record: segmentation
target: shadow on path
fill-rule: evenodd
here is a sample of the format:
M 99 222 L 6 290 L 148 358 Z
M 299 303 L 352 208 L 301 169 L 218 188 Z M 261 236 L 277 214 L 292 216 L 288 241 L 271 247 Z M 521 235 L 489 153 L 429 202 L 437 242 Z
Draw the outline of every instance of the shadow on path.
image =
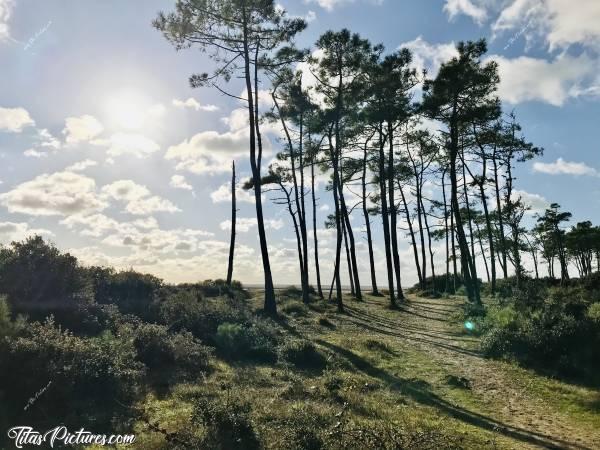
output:
M 317 343 L 343 357 L 356 369 L 372 377 L 377 378 L 387 384 L 389 388 L 400 392 L 418 403 L 435 408 L 454 418 L 483 429 L 501 434 L 519 441 L 544 447 L 550 449 L 563 449 L 572 448 L 582 450 L 591 450 L 590 448 L 579 444 L 556 438 L 537 432 L 509 425 L 489 417 L 452 404 L 437 395 L 428 389 L 428 384 L 418 380 L 400 378 L 374 366 L 369 362 L 351 351 L 334 344 L 321 340 L 316 340 Z

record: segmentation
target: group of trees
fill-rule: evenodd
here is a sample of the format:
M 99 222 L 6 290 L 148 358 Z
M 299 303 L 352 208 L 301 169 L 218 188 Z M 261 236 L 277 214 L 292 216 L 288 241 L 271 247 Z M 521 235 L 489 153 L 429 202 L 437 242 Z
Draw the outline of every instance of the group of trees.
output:
M 570 216 L 554 204 L 538 220 L 537 227 L 528 231 L 522 222 L 528 207 L 514 190 L 514 166 L 541 154 L 543 150 L 526 141 L 513 113 L 504 113 L 496 93 L 499 79 L 496 62 L 484 62 L 486 41 L 458 43 L 456 56 L 442 64 L 435 78 L 412 68 L 412 55 L 406 48 L 386 54 L 383 47 L 347 30 L 325 32 L 316 42 L 314 52 L 294 48 L 293 39 L 307 24 L 300 18 L 291 19 L 270 0 L 178 0 L 173 13 L 159 15 L 153 24 L 178 48 L 195 45 L 210 53 L 217 66 L 213 72 L 190 77 L 191 86 L 210 86 L 247 104 L 252 177 L 244 186 L 254 191 L 260 244 L 265 280 L 265 311 L 274 313 L 276 308 L 263 215 L 261 193 L 277 190 L 275 201 L 285 205 L 292 219 L 297 240 L 299 270 L 304 301 L 309 299 L 309 260 L 313 260 L 316 276 L 316 291 L 321 298 L 334 293 L 339 310 L 343 309 L 341 272 L 344 250 L 352 294 L 360 300 L 363 291 L 358 268 L 356 229 L 349 217 L 362 213 L 368 245 L 371 292 L 379 295 L 373 244 L 374 217 L 380 216 L 385 249 L 387 292 L 392 307 L 403 300 L 399 239 L 409 237 L 420 287 L 453 291 L 460 279 L 471 302 L 480 305 L 478 259 L 482 262 L 493 292 L 498 278 L 514 272 L 518 281 L 527 274 L 523 261 L 525 253 L 532 256 L 537 277 L 539 255 L 548 262 L 549 276 L 554 277 L 554 261 L 559 261 L 562 280 L 568 279 L 568 263 L 573 260 L 582 276 L 593 272 L 592 258 L 598 259 L 598 228 L 585 221 L 567 233 L 560 225 Z M 327 188 L 333 197 L 334 213 L 326 220 L 336 234 L 334 273 L 330 287 L 320 276 L 315 180 L 319 171 L 330 176 Z M 261 126 L 268 120 L 281 124 L 282 150 L 266 174 L 261 174 L 262 150 Z M 224 90 L 222 83 L 236 76 L 245 82 L 243 99 Z M 445 268 L 436 274 L 434 241 L 445 241 Z M 264 114 L 259 107 L 259 86 L 270 91 L 273 109 Z M 314 254 L 309 256 L 309 214 L 312 218 Z

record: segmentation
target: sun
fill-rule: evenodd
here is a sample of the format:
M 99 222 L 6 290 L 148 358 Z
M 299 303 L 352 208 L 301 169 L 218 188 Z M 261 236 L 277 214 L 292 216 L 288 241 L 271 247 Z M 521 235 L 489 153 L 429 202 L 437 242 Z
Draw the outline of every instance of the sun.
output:
M 106 110 L 109 120 L 118 128 L 130 130 L 138 130 L 143 128 L 149 113 L 149 101 L 141 94 L 130 91 L 123 91 L 108 98 L 106 104 Z

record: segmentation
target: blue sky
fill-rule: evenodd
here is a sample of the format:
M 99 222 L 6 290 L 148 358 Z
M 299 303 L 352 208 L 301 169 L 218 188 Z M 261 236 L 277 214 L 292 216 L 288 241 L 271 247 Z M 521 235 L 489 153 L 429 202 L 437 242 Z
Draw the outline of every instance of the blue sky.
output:
M 175 282 L 225 276 L 228 237 L 229 198 L 226 186 L 232 158 L 236 160 L 241 178 L 248 175 L 247 138 L 239 103 L 210 89 L 192 90 L 186 82 L 190 74 L 207 70 L 211 63 L 199 50 L 176 51 L 150 24 L 159 10 L 170 10 L 173 2 L 158 0 L 44 0 L 0 0 L 0 59 L 2 63 L 0 89 L 0 240 L 5 243 L 38 232 L 86 262 L 147 271 Z M 514 110 L 528 139 L 546 150 L 543 157 L 518 167 L 517 189 L 536 212 L 550 202 L 558 202 L 578 220 L 600 221 L 600 3 L 596 0 L 455 0 L 437 1 L 314 0 L 281 2 L 290 14 L 306 17 L 310 24 L 297 43 L 308 48 L 324 30 L 348 27 L 391 51 L 403 45 L 414 51 L 414 64 L 435 74 L 440 62 L 452 56 L 456 41 L 487 37 L 490 57 L 498 61 L 502 80 L 499 92 L 506 111 Z M 267 202 L 266 217 L 276 283 L 297 282 L 297 262 L 290 218 L 282 208 Z M 261 276 L 252 198 L 240 191 L 237 279 L 259 283 Z M 406 284 L 416 281 L 410 248 L 402 235 L 402 255 Z M 361 216 L 352 218 L 361 244 L 359 252 L 363 283 L 368 281 Z M 330 271 L 332 234 L 322 228 L 322 260 L 326 277 Z M 332 202 L 321 183 L 318 191 L 320 228 Z M 275 126 L 268 129 L 271 157 L 279 144 Z M 374 219 L 378 257 L 383 255 L 378 219 Z M 229 89 L 240 94 L 243 88 L 233 83 Z

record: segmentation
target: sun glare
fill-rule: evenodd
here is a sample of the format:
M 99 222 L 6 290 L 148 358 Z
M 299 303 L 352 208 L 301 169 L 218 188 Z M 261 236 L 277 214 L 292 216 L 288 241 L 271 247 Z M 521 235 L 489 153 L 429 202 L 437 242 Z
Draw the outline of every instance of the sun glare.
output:
M 139 130 L 144 126 L 149 114 L 149 103 L 142 95 L 132 92 L 123 92 L 108 98 L 106 106 L 107 112 L 109 119 L 116 127 L 131 130 Z

